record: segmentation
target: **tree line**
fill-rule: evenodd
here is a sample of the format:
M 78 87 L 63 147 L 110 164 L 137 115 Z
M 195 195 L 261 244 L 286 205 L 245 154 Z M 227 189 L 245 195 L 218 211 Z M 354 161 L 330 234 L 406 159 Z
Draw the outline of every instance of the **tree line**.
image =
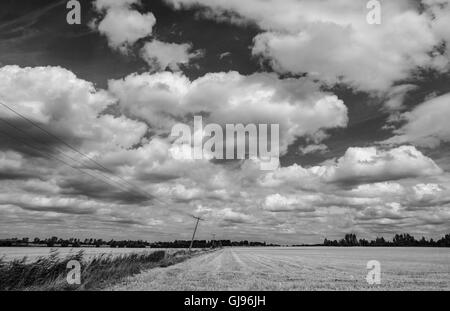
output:
M 450 234 L 448 234 L 438 240 L 428 239 L 424 237 L 418 240 L 413 236 L 409 234 L 406 233 L 402 234 L 397 234 L 393 237 L 392 241 L 387 240 L 383 237 L 378 237 L 373 240 L 360 239 L 358 240 L 355 234 L 346 234 L 344 238 L 339 240 L 329 240 L 325 238 L 322 246 L 364 246 L 369 247 L 367 246 L 403 247 L 450 247 Z
M 51 247 L 101 247 L 124 248 L 189 248 L 191 240 L 178 240 L 167 242 L 150 242 L 142 240 L 111 240 L 107 241 L 102 239 L 86 238 L 87 239 L 72 238 L 66 239 L 60 238 L 54 237 L 42 239 L 38 238 L 31 239 L 27 238 L 20 238 L 4 239 L 0 240 L 0 247 L 34 247 L 38 246 Z M 358 239 L 354 233 L 345 234 L 345 238 L 338 240 L 330 240 L 326 238 L 322 244 L 309 245 L 303 244 L 297 246 L 364 246 L 366 247 L 389 246 L 406 247 L 404 246 L 427 247 L 450 247 L 450 233 L 437 240 L 422 238 L 418 240 L 413 236 L 409 234 L 396 234 L 392 240 L 387 240 L 383 237 L 378 237 L 373 240 Z M 243 240 L 242 241 L 220 240 L 194 240 L 193 248 L 208 248 L 234 246 L 235 247 L 260 247 L 281 246 L 277 244 L 271 244 L 264 242 L 259 242 Z
M 38 238 L 31 239 L 27 238 L 16 238 L 0 240 L 0 247 L 31 247 L 35 246 L 52 247 L 101 247 L 124 248 L 189 248 L 191 241 L 189 240 L 177 240 L 169 242 L 150 242 L 142 240 L 112 240 L 106 241 L 102 239 L 87 238 L 83 239 L 73 238 L 65 239 L 54 236 L 54 237 L 42 239 Z M 266 244 L 265 242 L 243 241 L 219 240 L 194 240 L 193 245 L 194 248 L 206 248 L 232 246 L 247 246 L 251 247 L 258 246 L 279 246 L 274 244 Z

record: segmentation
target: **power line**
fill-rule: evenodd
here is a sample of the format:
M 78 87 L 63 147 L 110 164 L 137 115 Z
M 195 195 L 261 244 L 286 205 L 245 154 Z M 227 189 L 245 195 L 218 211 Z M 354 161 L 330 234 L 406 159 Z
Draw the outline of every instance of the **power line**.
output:
M 0 101 L 0 104 L 27 122 L 61 143 L 82 156 L 98 167 L 101 168 L 100 172 L 105 171 L 111 175 L 121 180 L 129 186 L 132 187 L 132 191 L 140 195 L 145 197 L 147 196 L 149 200 L 155 200 L 165 205 L 170 206 L 170 203 L 155 196 L 131 182 L 115 174 L 114 172 L 97 161 L 93 159 L 66 141 L 50 132 L 35 122 L 31 120 L 22 114 Z M 6 123 L 34 139 L 31 135 L 16 127 L 7 121 L 2 119 L 1 120 Z M 172 209 L 168 207 L 173 211 L 186 216 L 193 216 L 187 213 L 177 210 Z M 116 183 L 120 185 L 118 181 L 113 180 L 103 173 L 102 175 Z M 82 169 L 76 168 L 78 171 L 84 172 Z M 74 159 L 82 165 L 82 163 Z M 130 192 L 128 189 L 125 191 Z M 64 154 L 61 150 L 60 152 Z M 122 191 L 124 189 L 120 188 Z M 72 158 L 66 155 L 67 157 Z M 140 191 L 136 191 L 136 189 Z M 108 185 L 112 186 L 111 184 Z
M 110 183 L 99 176 L 90 173 L 77 167 L 72 165 L 64 160 L 59 158 L 50 152 L 42 150 L 43 149 L 38 146 L 30 143 L 24 140 L 11 135 L 7 132 L 0 130 L 0 134 L 4 134 L 3 135 L 21 143 L 36 151 L 41 154 L 48 156 L 48 157 L 57 161 L 65 165 L 86 175 L 96 179 L 102 182 L 111 187 L 116 188 L 125 192 L 129 192 L 129 189 L 124 189 L 115 185 Z M 185 212 L 180 211 L 176 210 L 171 210 L 180 214 L 191 216 L 191 215 Z M 4 121 L 1 118 L 0 121 Z M 143 195 L 138 193 L 136 194 Z
M 41 154 L 47 154 L 47 156 L 62 163 L 63 164 L 72 168 L 76 170 L 93 178 L 95 178 L 110 186 L 114 187 L 118 187 L 116 186 L 111 184 L 97 176 L 89 173 L 85 171 L 66 162 L 66 161 L 59 158 L 49 152 L 44 151 L 37 147 L 22 139 L 15 137 L 4 131 L 0 130 L 0 133 L 8 137 L 24 144 Z M 119 189 L 123 191 L 125 189 Z
M 152 199 L 160 200 L 145 190 L 132 183 L 125 179 L 120 176 L 116 176 L 114 172 L 97 161 L 93 159 L 75 147 L 68 143 L 66 141 L 50 132 L 36 123 L 2 102 L 0 104 L 29 123 L 55 139 L 88 160 L 95 165 L 105 171 L 126 183 L 127 184 L 132 187 L 135 188 L 144 193 Z
M 118 182 L 105 174 L 101 173 L 101 171 L 96 171 L 97 174 L 111 181 L 117 185 L 122 191 L 128 192 L 135 191 L 133 192 L 143 197 L 145 197 L 146 196 L 142 194 L 133 190 L 133 189 L 130 191 L 125 185 L 123 189 L 123 185 Z M 15 129 L 23 134 L 32 137 L 28 133 L 17 127 L 13 124 L 3 119 L 0 119 L 0 121 Z M 65 153 L 65 152 L 60 150 L 60 154 L 69 159 L 79 164 L 84 168 L 84 164 L 80 161 Z M 51 152 L 46 152 L 49 156 L 55 159 L 55 156 L 50 153 Z M 74 167 L 69 164 L 65 162 L 64 163 L 66 164 L 71 166 L 71 167 L 84 172 L 84 171 L 78 168 Z M 30 145 L 23 141 L 20 142 L 27 144 L 29 147 Z M 34 149 L 37 150 L 41 151 L 35 147 Z M 61 161 L 60 159 L 56 158 L 57 160 Z
M 111 184 L 95 175 L 89 173 L 77 167 L 75 167 L 68 163 L 66 161 L 59 158 L 47 151 L 43 151 L 40 147 L 34 146 L 28 142 L 22 139 L 15 137 L 11 135 L 7 132 L 3 131 L 0 128 L 0 134 L 4 134 L 3 135 L 28 146 L 30 148 L 36 151 L 41 154 L 47 154 L 47 156 L 53 159 L 62 163 L 62 164 L 89 176 L 93 178 L 95 178 L 108 185 L 113 187 L 115 186 Z M 178 225 L 171 225 L 170 227 L 179 229 L 181 227 Z M 167 228 L 167 225 L 164 227 Z M 121 189 L 119 190 L 123 190 L 125 189 Z M 160 233 L 162 232 L 158 232 L 156 233 Z

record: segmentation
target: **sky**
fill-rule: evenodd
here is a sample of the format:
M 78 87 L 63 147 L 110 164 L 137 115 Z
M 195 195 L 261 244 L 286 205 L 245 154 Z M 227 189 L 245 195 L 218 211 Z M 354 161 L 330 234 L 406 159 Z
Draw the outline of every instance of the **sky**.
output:
M 0 238 L 28 236 L 93 237 L 107 239 L 141 239 L 150 241 L 190 239 L 195 222 L 191 215 L 203 217 L 196 238 L 264 241 L 290 244 L 315 243 L 353 233 L 362 238 L 388 237 L 400 233 L 437 238 L 450 232 L 450 125 L 450 0 L 414 0 L 380 1 L 381 20 L 379 24 L 368 23 L 366 15 L 372 11 L 366 0 L 246 0 L 103 0 L 81 1 L 81 24 L 68 24 L 66 1 L 32 0 L 14 1 L 0 2 L 0 186 Z M 170 135 L 172 127 L 179 122 L 192 126 L 193 117 L 200 115 L 207 124 L 280 124 L 280 157 L 278 168 L 270 171 L 260 170 L 259 159 L 230 160 L 178 158 L 179 153 L 192 152 L 192 145 L 178 145 Z

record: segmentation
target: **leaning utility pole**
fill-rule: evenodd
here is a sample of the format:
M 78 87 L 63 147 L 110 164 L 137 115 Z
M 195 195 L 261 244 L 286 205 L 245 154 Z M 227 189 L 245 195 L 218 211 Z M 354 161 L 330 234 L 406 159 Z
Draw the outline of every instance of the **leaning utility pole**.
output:
M 191 252 L 191 248 L 192 248 L 195 236 L 196 231 L 200 220 L 204 221 L 202 220 L 205 220 L 199 217 L 191 216 L 195 219 L 197 219 L 195 228 L 193 234 L 189 249 L 189 252 Z
M 213 234 L 213 240 L 211 241 L 211 245 L 214 249 L 216 245 L 216 234 Z

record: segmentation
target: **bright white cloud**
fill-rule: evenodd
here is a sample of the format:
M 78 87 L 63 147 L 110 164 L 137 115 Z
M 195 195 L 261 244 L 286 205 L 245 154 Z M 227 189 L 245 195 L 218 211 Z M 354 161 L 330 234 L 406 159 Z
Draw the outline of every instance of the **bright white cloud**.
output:
M 142 58 L 151 66 L 161 70 L 170 69 L 174 71 L 180 70 L 180 65 L 185 65 L 189 64 L 190 60 L 197 57 L 202 54 L 199 52 L 189 52 L 193 47 L 189 44 L 184 44 L 168 43 L 155 40 L 145 44 L 141 51 Z
M 92 83 L 77 78 L 71 71 L 58 67 L 46 67 L 22 68 L 18 66 L 5 66 L 0 69 L 0 100 L 7 105 L 26 117 L 36 122 L 43 124 L 48 129 L 75 144 L 81 143 L 80 147 L 85 151 L 99 154 L 103 150 L 114 148 L 128 148 L 138 143 L 146 132 L 147 128 L 145 124 L 127 118 L 123 116 L 115 117 L 102 113 L 106 107 L 115 102 L 105 91 L 95 89 Z M 18 119 L 18 116 L 4 107 L 0 109 L 0 116 L 9 119 Z
M 151 35 L 153 27 L 156 23 L 156 19 L 152 13 L 147 13 L 143 14 L 131 8 L 131 5 L 136 5 L 141 2 L 138 0 L 128 0 L 124 1 L 112 0 L 97 0 L 94 5 L 98 12 L 104 13 L 104 17 L 99 21 L 94 21 L 92 25 L 102 34 L 106 36 L 109 44 L 112 48 L 117 49 L 126 54 L 130 47 L 140 39 L 144 38 Z
M 359 185 L 355 188 L 351 190 L 351 194 L 353 195 L 369 197 L 375 197 L 398 196 L 405 194 L 405 188 L 401 184 L 393 182 L 380 182 L 382 183 L 365 184 Z
M 413 177 L 438 175 L 443 171 L 435 164 L 433 160 L 425 156 L 413 146 L 402 146 L 388 150 L 380 150 L 375 147 L 361 148 L 350 148 L 346 151 L 345 155 L 337 160 L 335 165 L 327 167 L 322 176 L 326 180 L 330 182 L 372 182 L 392 180 Z
M 369 187 L 373 189 L 365 189 L 369 186 L 362 186 L 355 191 L 358 192 L 369 192 L 374 191 L 378 193 L 381 191 L 387 191 L 387 187 L 392 185 L 379 182 L 424 176 L 432 176 L 441 174 L 443 171 L 436 164 L 433 160 L 425 156 L 413 146 L 403 146 L 388 150 L 384 150 L 373 147 L 359 148 L 355 147 L 347 149 L 346 153 L 334 162 L 327 162 L 322 165 L 309 168 L 304 168 L 296 164 L 288 167 L 283 167 L 260 178 L 259 182 L 262 186 L 269 187 L 277 187 L 288 184 L 298 188 L 319 190 L 323 183 L 347 183 L 351 184 L 376 183 Z M 393 187 L 389 190 L 396 191 L 402 191 L 397 187 Z

